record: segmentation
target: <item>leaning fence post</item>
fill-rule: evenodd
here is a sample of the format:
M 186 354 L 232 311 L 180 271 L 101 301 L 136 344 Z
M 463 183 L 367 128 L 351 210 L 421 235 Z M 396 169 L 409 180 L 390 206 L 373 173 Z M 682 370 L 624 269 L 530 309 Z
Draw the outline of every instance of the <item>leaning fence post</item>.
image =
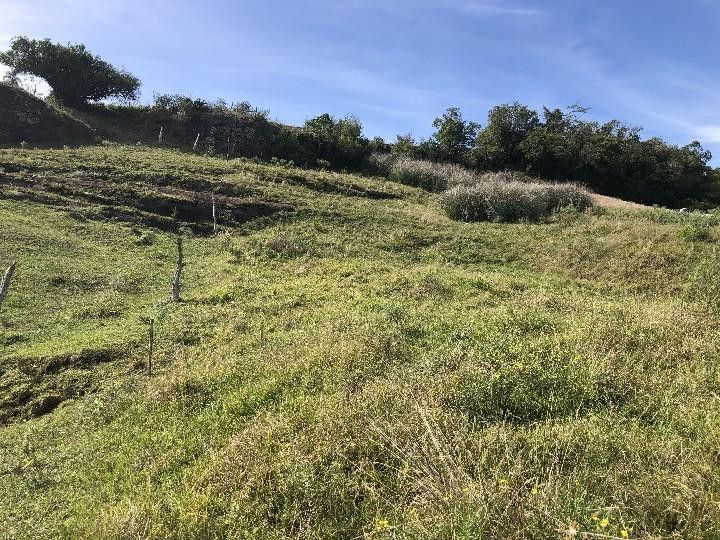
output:
M 163 127 L 161 126 L 159 131 L 158 138 L 158 143 L 161 144 L 162 144 L 163 140 Z
M 179 302 L 180 300 L 181 278 L 182 270 L 184 266 L 183 252 L 182 241 L 182 237 L 177 237 L 177 244 L 178 254 L 177 263 L 172 286 L 171 299 L 172 302 Z
M 199 141 L 200 137 L 200 133 L 198 133 L 194 143 L 192 147 L 193 152 L 196 151 Z
M 17 262 L 13 262 L 7 269 L 0 284 L 0 310 L 2 307 L 2 305 L 7 295 L 12 277 L 14 273 Z

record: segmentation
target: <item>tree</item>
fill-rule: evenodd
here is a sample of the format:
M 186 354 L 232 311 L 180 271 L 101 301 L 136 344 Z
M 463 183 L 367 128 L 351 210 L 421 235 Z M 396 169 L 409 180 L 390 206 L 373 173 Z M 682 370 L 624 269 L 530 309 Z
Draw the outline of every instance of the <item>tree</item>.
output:
M 432 126 L 437 130 L 433 136 L 433 140 L 437 147 L 440 159 L 444 161 L 453 161 L 462 162 L 464 161 L 473 141 L 476 137 L 480 127 L 477 123 L 464 121 L 459 108 L 451 107 L 441 116 L 435 119 Z
M 392 152 L 393 154 L 407 156 L 411 157 L 414 156 L 416 147 L 415 141 L 411 134 L 410 133 L 403 135 L 397 135 L 395 144 L 393 145 Z
M 488 114 L 488 125 L 483 131 L 479 133 L 473 153 L 476 166 L 482 169 L 488 168 L 493 169 L 511 168 L 518 169 L 522 168 L 523 162 L 523 157 L 520 145 L 530 132 L 538 126 L 539 120 L 537 113 L 525 106 L 516 102 L 514 103 L 494 107 Z
M 368 152 L 372 154 L 373 153 L 386 153 L 390 152 L 392 147 L 387 143 L 385 141 L 382 137 L 377 136 L 368 142 Z
M 356 117 L 348 116 L 339 120 L 326 113 L 306 121 L 303 130 L 311 139 L 315 148 L 316 158 L 329 161 L 334 168 L 351 167 L 358 167 L 366 155 L 370 142 L 362 136 L 362 125 Z
M 137 99 L 140 83 L 139 79 L 126 71 L 117 69 L 99 57 L 90 53 L 83 44 L 72 44 L 64 45 L 52 43 L 49 39 L 41 40 L 31 40 L 25 37 L 16 37 L 11 41 L 10 49 L 0 54 L 0 62 L 11 68 L 10 77 L 15 77 L 20 74 L 30 74 L 44 79 L 52 89 L 52 96 L 60 103 L 71 106 L 84 106 L 88 103 L 108 98 L 119 98 L 125 100 Z

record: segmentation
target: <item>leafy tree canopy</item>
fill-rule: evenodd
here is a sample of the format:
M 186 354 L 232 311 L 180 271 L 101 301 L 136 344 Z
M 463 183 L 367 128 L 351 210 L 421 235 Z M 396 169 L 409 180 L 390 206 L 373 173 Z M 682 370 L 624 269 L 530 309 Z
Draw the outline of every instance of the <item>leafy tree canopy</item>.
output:
M 11 68 L 10 77 L 15 77 L 20 74 L 30 74 L 43 78 L 53 90 L 52 96 L 61 103 L 71 106 L 83 106 L 90 102 L 111 98 L 117 98 L 130 101 L 137 99 L 140 86 L 140 80 L 128 72 L 114 67 L 99 57 L 94 55 L 82 44 L 72 44 L 64 45 L 52 43 L 49 39 L 41 40 L 32 40 L 25 37 L 17 37 L 12 40 L 9 50 L 0 53 L 0 62 Z
M 440 159 L 444 161 L 464 161 L 465 155 L 469 150 L 481 126 L 474 122 L 465 122 L 459 109 L 455 107 L 450 107 L 442 116 L 435 119 L 432 126 L 437 130 L 433 136 L 433 141 L 437 147 Z

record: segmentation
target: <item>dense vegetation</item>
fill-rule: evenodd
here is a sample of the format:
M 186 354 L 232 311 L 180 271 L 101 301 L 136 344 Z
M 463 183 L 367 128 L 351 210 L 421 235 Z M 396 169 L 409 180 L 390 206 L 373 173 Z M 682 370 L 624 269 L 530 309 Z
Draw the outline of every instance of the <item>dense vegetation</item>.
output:
M 572 107 L 567 111 L 545 108 L 541 117 L 534 111 L 518 103 L 496 106 L 489 112 L 486 126 L 482 130 L 477 123 L 465 121 L 458 109 L 452 108 L 435 122 L 437 131 L 431 139 L 416 145 L 410 136 L 399 137 L 394 149 L 403 154 L 430 160 L 461 163 L 480 171 L 519 170 L 541 178 L 570 180 L 582 183 L 597 192 L 649 204 L 659 204 L 673 207 L 690 206 L 710 207 L 720 205 L 720 173 L 707 165 L 712 155 L 696 141 L 682 147 L 673 146 L 657 138 L 641 139 L 640 130 L 613 120 L 603 124 L 582 119 L 583 108 Z
M 545 110 L 545 122 L 540 122 L 534 112 L 516 104 L 497 108 L 491 111 L 488 125 L 482 130 L 456 116 L 460 112 L 453 110 L 436 120 L 437 132 L 430 140 L 415 144 L 411 137 L 399 137 L 395 145 L 388 145 L 381 139 L 366 139 L 359 120 L 351 116 L 339 119 L 327 114 L 308 120 L 302 128 L 287 126 L 268 120 L 268 111 L 260 111 L 245 102 L 230 107 L 223 100 L 213 103 L 172 95 L 159 95 L 152 106 L 99 106 L 77 116 L 115 140 L 153 142 L 162 126 L 165 144 L 228 158 L 237 157 L 256 157 L 267 162 L 273 158 L 307 168 L 331 168 L 337 170 L 364 170 L 371 153 L 392 151 L 394 155 L 464 166 L 478 172 L 512 170 L 540 178 L 578 182 L 597 192 L 644 203 L 676 207 L 710 208 L 720 205 L 720 173 L 709 166 L 710 154 L 696 142 L 682 148 L 669 145 L 658 139 L 641 140 L 638 129 L 631 129 L 614 122 L 602 125 L 580 119 L 577 113 Z M 457 121 L 465 127 L 451 128 L 446 125 Z
M 438 194 L 378 178 L 218 159 L 150 147 L 108 145 L 62 150 L 0 149 L 0 269 L 17 259 L 16 277 L 0 316 L 0 529 L 7 538 L 583 538 L 718 537 L 720 485 L 717 462 L 720 319 L 718 217 L 651 209 L 558 213 L 543 225 L 457 222 L 443 215 Z M 186 260 L 181 303 L 167 306 L 177 233 L 184 237 Z M 152 377 L 145 373 L 147 317 L 156 319 L 155 367 Z M 219 205 L 220 231 L 212 234 L 211 193 Z
M 73 113 L 108 138 L 129 143 L 159 141 L 167 145 L 227 157 L 252 157 L 267 161 L 273 159 L 308 168 L 331 168 L 335 170 L 362 170 L 370 153 L 388 151 L 415 159 L 463 165 L 478 172 L 514 170 L 540 178 L 581 183 L 596 192 L 638 202 L 673 207 L 711 208 L 720 205 L 720 172 L 708 166 L 711 156 L 696 140 L 685 146 L 674 146 L 658 138 L 641 139 L 641 130 L 616 121 L 602 123 L 583 119 L 586 110 L 576 105 L 565 110 L 544 108 L 542 114 L 516 102 L 491 108 L 485 125 L 465 120 L 458 108 L 450 108 L 433 122 L 434 135 L 418 144 L 410 134 L 399 136 L 393 145 L 364 136 L 361 122 L 353 116 L 338 119 L 327 113 L 309 120 L 301 127 L 291 127 L 269 121 L 267 111 L 259 111 L 246 102 L 230 106 L 222 100 L 212 103 L 179 95 L 157 95 L 152 106 L 124 106 L 100 104 L 88 108 L 89 103 L 113 97 L 129 102 L 137 97 L 140 81 L 128 72 L 117 69 L 91 53 L 82 45 L 62 45 L 20 37 L 14 39 L 8 51 L 0 53 L 0 62 L 11 67 L 10 80 L 24 72 L 44 78 L 52 87 L 54 101 L 81 109 Z
M 107 139 L 129 143 L 141 142 L 195 151 L 202 154 L 230 159 L 238 157 L 256 158 L 262 161 L 276 161 L 305 168 L 361 169 L 368 155 L 375 151 L 388 151 L 390 147 L 379 139 L 369 140 L 363 136 L 361 123 L 355 117 L 337 118 L 326 114 L 310 119 L 301 127 L 288 126 L 270 120 L 268 111 L 258 110 L 246 102 L 229 105 L 223 100 L 209 103 L 199 99 L 193 100 L 186 96 L 161 94 L 156 96 L 151 106 L 96 105 L 84 110 L 73 111 L 74 116 L 95 127 L 99 135 Z M 158 138 L 162 127 L 162 139 Z

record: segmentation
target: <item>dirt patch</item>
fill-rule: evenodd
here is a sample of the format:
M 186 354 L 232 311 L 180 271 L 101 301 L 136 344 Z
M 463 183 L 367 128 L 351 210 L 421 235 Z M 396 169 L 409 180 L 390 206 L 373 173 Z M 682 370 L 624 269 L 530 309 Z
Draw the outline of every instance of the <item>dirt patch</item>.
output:
M 64 401 L 63 397 L 59 395 L 49 395 L 51 396 L 46 396 L 35 402 L 34 402 L 30 408 L 30 416 L 35 417 L 43 415 L 53 411 L 56 408 Z
M 637 203 L 598 194 L 592 194 L 593 202 L 599 206 L 607 208 L 641 209 L 651 209 L 651 207 Z
M 86 219 L 114 220 L 171 231 L 183 225 L 198 233 L 210 232 L 212 228 L 213 197 L 218 221 L 225 225 L 239 224 L 256 218 L 269 216 L 281 212 L 291 212 L 295 209 L 292 205 L 278 201 L 261 200 L 255 197 L 241 197 L 219 193 L 212 195 L 212 189 L 195 190 L 169 185 L 151 185 L 120 179 L 76 176 L 68 177 L 54 177 L 42 175 L 33 175 L 21 178 L 0 173 L 0 185 L 13 187 L 0 191 L 0 198 L 30 201 L 65 209 Z M 220 185 L 224 192 L 231 192 L 227 185 Z M 203 182 L 198 182 L 204 188 L 209 187 Z
M 361 197 L 376 200 L 396 199 L 400 197 L 393 193 L 369 189 L 354 183 L 344 183 L 338 180 L 331 182 L 322 178 L 289 173 L 279 177 L 273 177 L 263 178 L 266 180 L 285 183 L 296 186 L 300 186 L 319 193 L 336 194 L 351 197 Z
M 23 419 L 33 418 L 52 412 L 63 402 L 96 391 L 98 386 L 95 368 L 101 364 L 118 361 L 127 358 L 133 345 L 129 344 L 126 348 L 107 347 L 94 349 L 86 349 L 74 354 L 32 358 L 6 358 L 3 362 L 3 370 L 0 377 L 0 425 Z
M 124 351 L 110 348 L 104 348 L 100 349 L 86 349 L 74 354 L 54 357 L 41 361 L 40 369 L 43 374 L 52 374 L 71 367 L 87 367 L 117 360 L 124 356 Z

